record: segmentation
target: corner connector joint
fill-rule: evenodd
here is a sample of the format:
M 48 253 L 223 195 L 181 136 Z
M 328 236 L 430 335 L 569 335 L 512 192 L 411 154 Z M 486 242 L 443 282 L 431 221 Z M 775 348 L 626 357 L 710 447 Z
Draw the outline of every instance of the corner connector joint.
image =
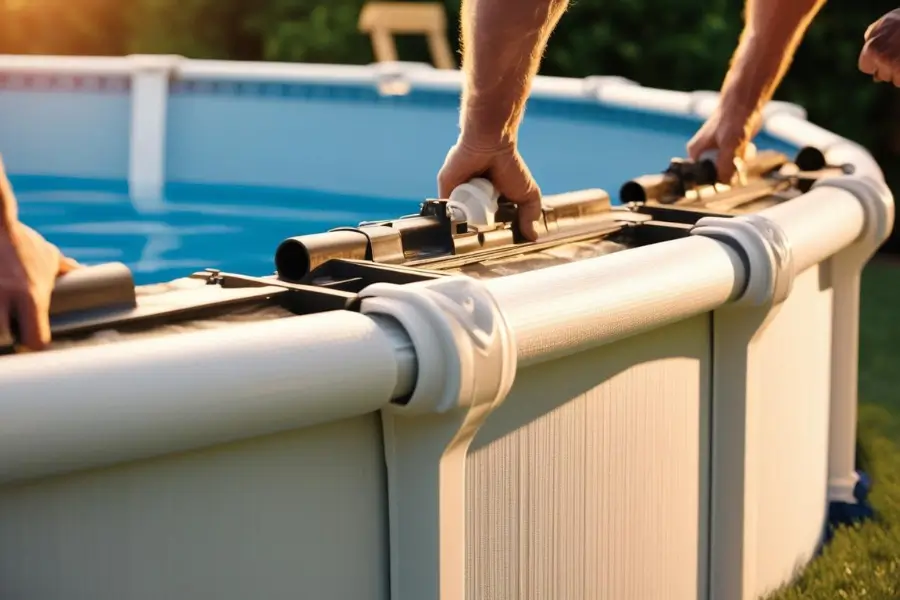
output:
M 706 217 L 699 220 L 691 231 L 691 235 L 701 235 L 715 239 L 732 247 L 740 256 L 746 267 L 746 280 L 743 290 L 734 303 L 738 305 L 753 306 L 761 306 L 770 303 L 777 306 L 789 296 L 793 285 L 794 271 L 792 251 L 789 241 L 780 227 L 772 221 L 758 214 L 730 218 L 716 217 Z
M 391 410 L 411 414 L 429 414 L 442 413 L 458 408 L 475 408 L 481 406 L 489 410 L 507 396 L 514 381 L 517 364 L 517 349 L 513 333 L 496 300 L 482 282 L 466 276 L 451 276 L 405 285 L 378 283 L 368 286 L 360 292 L 362 313 L 388 316 L 401 324 L 412 341 L 418 365 L 415 388 L 407 403 L 392 405 Z

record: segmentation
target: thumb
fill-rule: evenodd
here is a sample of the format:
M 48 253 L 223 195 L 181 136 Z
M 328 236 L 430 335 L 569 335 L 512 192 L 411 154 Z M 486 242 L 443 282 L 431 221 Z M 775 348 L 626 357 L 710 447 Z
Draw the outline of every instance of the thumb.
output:
M 13 302 L 13 310 L 18 323 L 21 345 L 30 350 L 42 350 L 50 341 L 51 335 L 49 319 L 49 298 L 39 297 L 37 291 L 31 289 L 30 293 L 16 297 Z
M 869 40 L 874 30 L 881 24 L 885 17 L 883 16 L 874 22 L 868 27 L 864 33 L 864 40 L 867 41 Z
M 438 174 L 438 198 L 448 198 L 453 190 L 464 182 L 458 170 L 454 169 L 452 165 L 445 165 Z
M 60 256 L 58 276 L 63 275 L 71 271 L 82 267 L 82 265 L 73 259 L 65 256 L 61 254 Z
M 877 77 L 878 67 L 878 63 L 875 54 L 872 50 L 871 45 L 871 41 L 867 41 L 864 46 L 860 54 L 858 61 L 858 67 L 860 71 L 868 75 L 872 75 Z

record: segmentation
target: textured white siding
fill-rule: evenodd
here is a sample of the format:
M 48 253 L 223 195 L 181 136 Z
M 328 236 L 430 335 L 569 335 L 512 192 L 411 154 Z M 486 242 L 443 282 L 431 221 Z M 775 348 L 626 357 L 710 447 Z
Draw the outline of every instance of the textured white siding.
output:
M 707 492 L 707 441 L 710 344 L 709 315 L 703 315 L 601 348 L 521 371 L 511 395 L 491 417 L 475 439 L 469 460 L 467 490 L 469 540 L 467 557 L 468 599 L 473 600 L 577 599 L 620 600 L 697 600 L 705 591 Z

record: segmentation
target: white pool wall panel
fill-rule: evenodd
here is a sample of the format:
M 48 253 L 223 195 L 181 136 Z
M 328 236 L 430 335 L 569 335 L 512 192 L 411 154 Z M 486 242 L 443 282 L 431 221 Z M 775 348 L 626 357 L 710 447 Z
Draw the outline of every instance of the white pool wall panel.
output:
M 325 600 L 386 600 L 389 596 L 386 486 L 380 424 L 377 412 L 269 436 L 73 474 L 4 486 L 0 492 L 0 597 L 9 600 L 226 600 L 315 598 Z
M 467 463 L 467 599 L 514 600 L 524 598 L 696 599 L 705 597 L 707 567 L 709 380 L 711 364 L 710 315 L 702 314 L 601 347 L 522 369 L 511 394 L 488 420 L 475 439 Z
M 814 266 L 799 276 L 789 297 L 776 309 L 725 307 L 714 313 L 712 460 L 711 583 L 711 598 L 755 599 L 792 579 L 816 551 L 824 533 L 828 500 L 828 435 L 830 400 L 831 326 L 832 294 L 827 282 L 827 266 Z

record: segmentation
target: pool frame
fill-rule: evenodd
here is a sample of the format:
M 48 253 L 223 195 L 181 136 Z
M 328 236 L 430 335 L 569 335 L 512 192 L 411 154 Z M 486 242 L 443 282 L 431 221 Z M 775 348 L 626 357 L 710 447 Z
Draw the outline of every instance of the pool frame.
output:
M 300 317 L 278 325 L 246 326 L 239 340 L 223 332 L 192 333 L 182 347 L 165 339 L 11 359 L 0 368 L 0 422 L 41 434 L 28 439 L 13 434 L 0 441 L 0 506 L 13 518 L 24 518 L 16 500 L 30 497 L 20 480 L 44 479 L 52 497 L 99 467 L 143 459 L 178 461 L 174 453 L 383 411 L 392 598 L 459 598 L 483 587 L 488 567 L 471 562 L 474 545 L 484 543 L 487 524 L 465 513 L 478 505 L 499 511 L 496 501 L 473 497 L 472 472 L 490 473 L 492 439 L 478 443 L 478 432 L 489 429 L 487 415 L 532 398 L 533 392 L 513 384 L 565 373 L 626 395 L 613 372 L 590 380 L 591 364 L 613 363 L 617 349 L 645 357 L 630 370 L 665 363 L 684 386 L 693 371 L 682 371 L 674 357 L 653 357 L 646 346 L 661 330 L 701 339 L 677 326 L 708 327 L 710 360 L 696 363 L 707 386 L 710 431 L 693 432 L 710 443 L 693 458 L 708 466 L 707 501 L 698 497 L 696 564 L 676 560 L 648 575 L 658 590 L 679 589 L 680 597 L 753 598 L 792 578 L 796 565 L 810 559 L 820 539 L 814 533 L 828 501 L 854 502 L 859 272 L 893 226 L 893 200 L 876 163 L 862 147 L 806 121 L 803 109 L 776 102 L 766 108 L 764 133 L 787 146 L 818 145 L 832 162 L 853 162 L 857 175 L 823 183 L 805 196 L 752 217 L 700 222 L 690 238 L 480 284 L 466 279 L 407 287 L 373 286 L 363 315 L 334 314 Z M 167 183 L 166 111 L 171 92 L 200 93 L 221 88 L 290 90 L 296 84 L 360 90 L 388 98 L 446 98 L 459 92 L 461 75 L 406 62 L 358 67 L 224 63 L 169 57 L 120 58 L 0 57 L 1 85 L 26 85 L 15 76 L 83 77 L 90 82 L 125 81 L 130 95 L 127 177 L 134 197 L 155 198 Z M 718 98 L 714 93 L 655 90 L 612 76 L 576 80 L 540 77 L 535 84 L 529 110 L 584 110 L 589 103 L 643 118 L 701 119 L 711 113 Z M 782 413 L 798 390 L 787 381 L 766 381 L 787 358 L 778 345 L 819 330 L 822 335 L 795 347 L 813 356 L 817 344 L 828 342 L 827 355 L 795 375 L 815 383 L 829 400 L 817 420 L 824 428 L 804 436 L 796 431 L 803 415 Z M 787 490 L 768 489 L 758 461 L 775 454 L 817 457 L 825 470 L 826 492 L 812 479 Z M 456 302 L 471 296 L 488 316 L 488 347 L 478 346 L 472 325 L 438 308 L 437 296 Z M 401 351 L 416 355 L 418 384 L 409 405 L 391 405 Z M 247 399 L 279 373 L 282 379 L 254 408 L 267 418 L 243 424 L 229 421 L 228 403 Z M 776 519 L 793 495 L 812 507 L 821 493 L 821 503 L 802 524 Z M 126 395 L 141 415 L 111 411 L 123 400 L 122 375 L 141 383 Z M 650 555 L 636 550 L 623 572 L 641 573 Z M 218 373 L 211 381 L 192 382 L 184 361 L 192 361 L 197 372 Z M 73 389 L 80 390 L 81 419 L 69 419 Z M 695 487 L 689 482 L 653 500 L 662 503 Z M 635 583 L 617 582 L 606 593 L 636 593 Z M 145 441 L 146 431 L 173 430 L 166 440 Z M 361 385 L 346 387 L 345 372 L 357 373 Z M 613 542 L 625 544 L 628 531 L 611 534 Z M 295 394 L 316 379 L 312 394 Z M 539 589 L 564 593 L 555 582 Z M 561 405 L 578 397 L 559 392 Z M 221 372 L 229 364 L 241 378 Z M 584 580 L 590 568 L 573 573 Z

